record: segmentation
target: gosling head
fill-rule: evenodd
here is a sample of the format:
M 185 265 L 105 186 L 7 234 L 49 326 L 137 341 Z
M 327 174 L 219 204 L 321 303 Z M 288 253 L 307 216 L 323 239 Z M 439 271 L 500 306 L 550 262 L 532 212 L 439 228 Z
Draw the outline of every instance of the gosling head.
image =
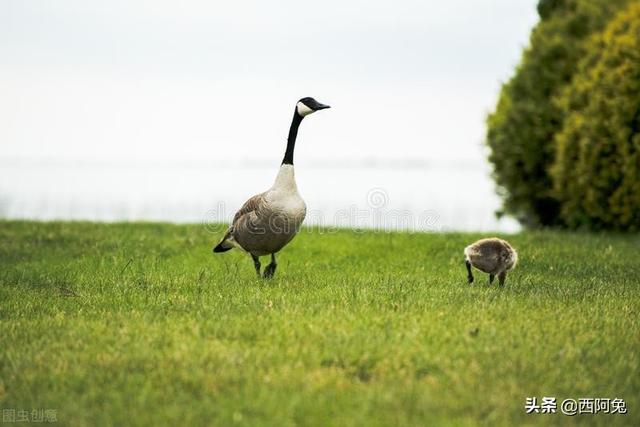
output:
M 304 117 L 317 111 L 324 109 L 330 108 L 331 106 L 320 103 L 311 97 L 306 97 L 299 100 L 296 105 L 296 111 L 299 116 Z

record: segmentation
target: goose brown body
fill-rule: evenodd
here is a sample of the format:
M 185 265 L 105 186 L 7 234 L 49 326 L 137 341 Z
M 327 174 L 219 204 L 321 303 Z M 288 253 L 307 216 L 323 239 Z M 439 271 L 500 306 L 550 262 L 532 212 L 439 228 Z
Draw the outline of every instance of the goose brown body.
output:
M 293 165 L 283 165 L 273 186 L 270 190 L 251 197 L 240 209 L 235 215 L 231 224 L 220 244 L 226 249 L 236 247 L 255 256 L 269 255 L 278 252 L 295 237 L 306 215 L 306 205 L 296 189 Z

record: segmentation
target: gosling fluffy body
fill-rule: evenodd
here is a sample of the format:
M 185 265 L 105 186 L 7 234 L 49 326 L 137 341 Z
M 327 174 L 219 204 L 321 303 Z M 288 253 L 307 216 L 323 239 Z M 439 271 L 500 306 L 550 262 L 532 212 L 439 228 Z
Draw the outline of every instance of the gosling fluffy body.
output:
M 491 284 L 497 275 L 501 286 L 503 286 L 506 279 L 507 272 L 516 266 L 518 259 L 517 251 L 506 241 L 498 238 L 486 238 L 478 241 L 464 248 L 465 260 L 468 276 L 468 282 L 471 284 L 474 280 L 471 267 L 474 267 L 481 271 L 489 274 L 489 283 Z

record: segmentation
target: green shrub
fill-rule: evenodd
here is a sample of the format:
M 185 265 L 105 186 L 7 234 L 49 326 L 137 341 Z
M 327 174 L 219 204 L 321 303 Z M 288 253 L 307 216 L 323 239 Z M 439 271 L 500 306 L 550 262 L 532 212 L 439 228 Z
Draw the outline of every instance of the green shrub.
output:
M 503 212 L 513 215 L 525 225 L 531 227 L 561 225 L 560 204 L 555 197 L 551 175 L 549 170 L 555 155 L 554 136 L 562 128 L 562 116 L 559 106 L 551 102 L 571 80 L 578 62 L 586 53 L 586 41 L 592 33 L 601 31 L 611 16 L 625 4 L 627 0 L 542 0 L 537 7 L 542 19 L 532 32 L 529 46 L 526 50 L 513 78 L 502 87 L 496 110 L 488 118 L 487 143 L 490 149 L 489 161 L 494 165 L 494 177 L 504 201 Z
M 556 159 L 552 172 L 556 196 L 561 203 L 561 217 L 568 226 L 575 228 L 627 230 L 640 230 L 640 3 L 635 2 L 614 18 L 603 32 L 589 41 L 587 54 L 580 62 L 571 84 L 565 88 L 555 105 L 566 113 L 562 129 L 555 137 Z
M 555 11 L 562 8 L 565 4 L 565 0 L 541 0 L 538 2 L 537 9 L 538 13 L 541 19 L 546 19 L 550 17 Z

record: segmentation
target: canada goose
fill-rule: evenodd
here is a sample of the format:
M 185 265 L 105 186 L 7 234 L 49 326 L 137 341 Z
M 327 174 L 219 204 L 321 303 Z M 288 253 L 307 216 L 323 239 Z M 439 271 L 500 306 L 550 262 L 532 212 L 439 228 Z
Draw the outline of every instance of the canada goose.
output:
M 295 180 L 293 161 L 294 150 L 299 126 L 305 116 L 330 107 L 320 103 L 310 97 L 301 99 L 297 102 L 289 132 L 286 150 L 280 169 L 273 185 L 269 190 L 254 196 L 247 200 L 234 217 L 232 223 L 218 245 L 214 247 L 213 252 L 224 252 L 236 247 L 250 254 L 253 260 L 257 275 L 261 277 L 259 256 L 271 255 L 271 262 L 264 270 L 264 278 L 273 277 L 277 266 L 275 254 L 279 251 L 295 237 L 306 215 L 306 206 L 298 191 Z
M 472 283 L 474 279 L 472 272 L 471 266 L 489 274 L 489 285 L 493 282 L 495 276 L 497 275 L 499 279 L 499 283 L 502 287 L 506 279 L 507 271 L 514 268 L 518 259 L 518 255 L 515 249 L 506 241 L 498 238 L 486 238 L 478 241 L 466 247 L 464 251 L 466 267 L 468 274 L 468 282 Z

